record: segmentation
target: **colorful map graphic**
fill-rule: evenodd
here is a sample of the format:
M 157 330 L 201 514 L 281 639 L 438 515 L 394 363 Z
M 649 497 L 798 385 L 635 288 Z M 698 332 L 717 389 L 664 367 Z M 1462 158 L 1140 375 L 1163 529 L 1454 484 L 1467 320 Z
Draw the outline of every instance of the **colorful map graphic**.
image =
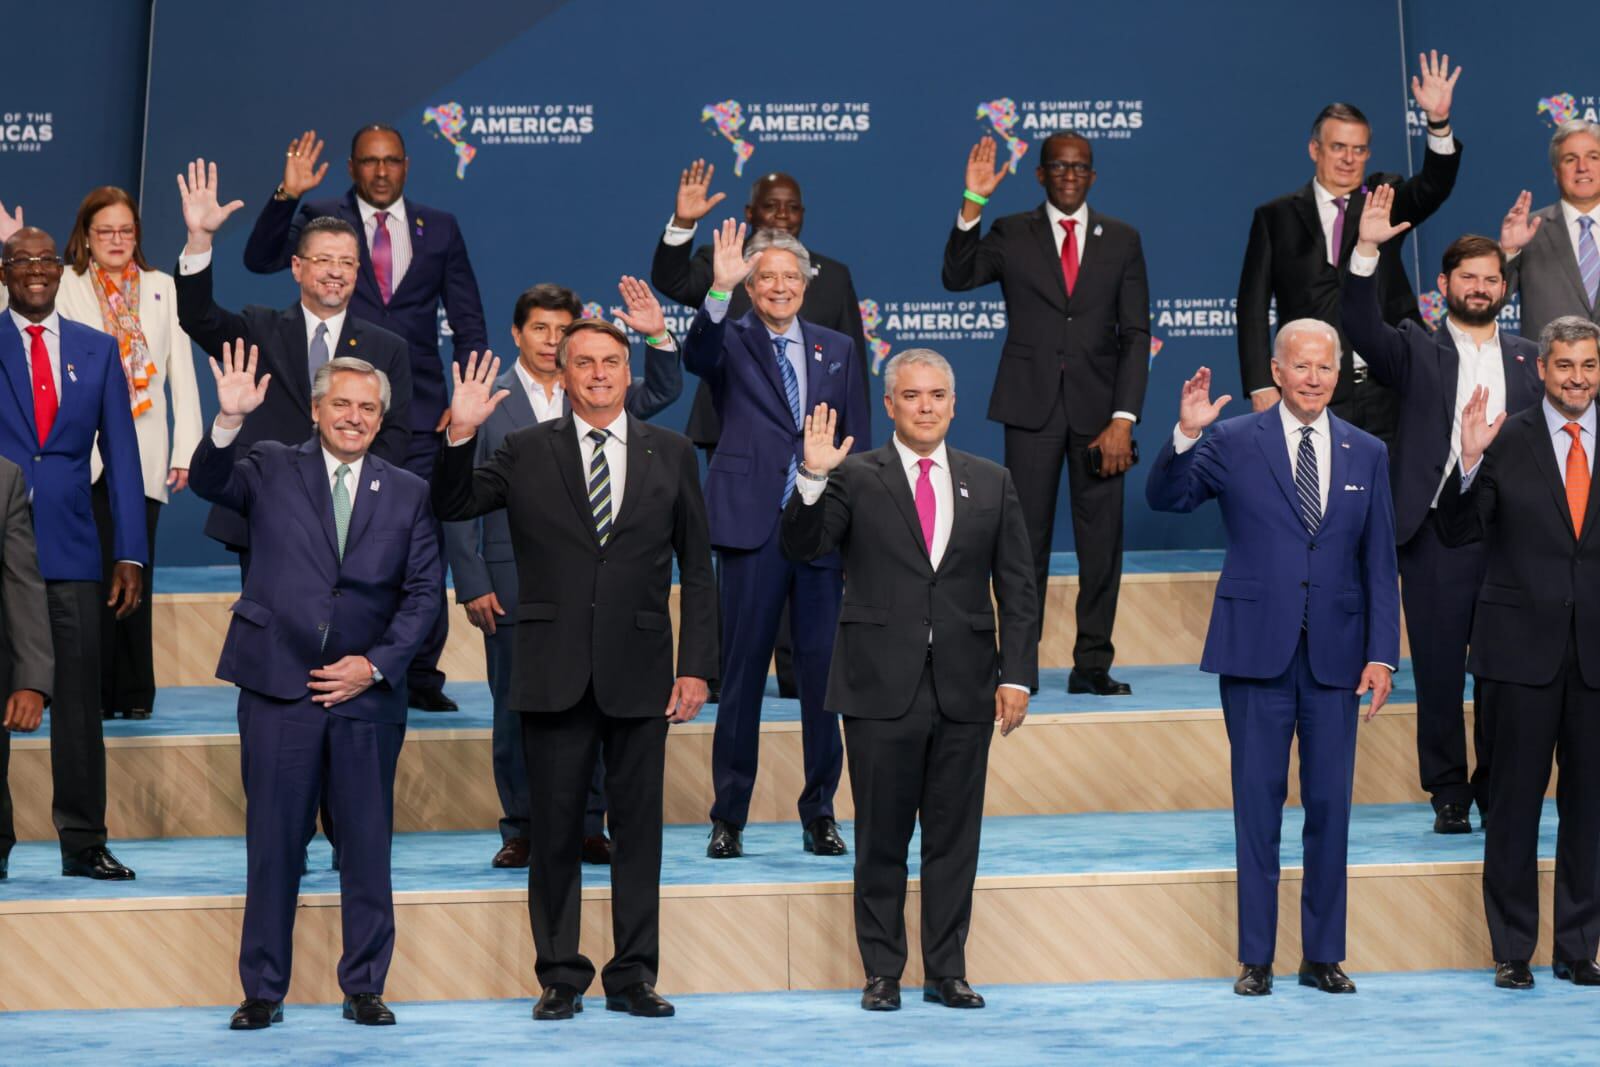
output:
M 1424 321 L 1431 327 L 1437 329 L 1447 313 L 1447 306 L 1445 298 L 1439 291 L 1433 290 L 1422 294 L 1419 298 L 1419 306 Z
M 887 342 L 875 336 L 875 332 L 883 323 L 880 305 L 874 299 L 863 299 L 858 302 L 859 311 L 862 319 L 865 337 L 871 360 L 870 367 L 872 375 L 880 375 L 884 364 L 890 354 L 892 346 Z
M 464 179 L 466 170 L 477 154 L 477 148 L 463 139 L 462 134 L 467 124 L 463 108 L 459 103 L 453 101 L 425 109 L 422 120 L 424 125 L 434 123 L 439 134 L 453 146 L 457 160 L 456 169 L 457 180 Z
M 602 319 L 606 317 L 606 310 L 602 304 L 591 301 L 583 304 L 582 315 L 583 319 Z
M 1558 126 L 1577 117 L 1578 113 L 1578 106 L 1574 95 L 1569 93 L 1560 93 L 1539 100 L 1537 108 L 1538 113 L 1547 115 L 1553 126 Z
M 1012 133 L 1017 121 L 1017 113 L 1014 101 L 1007 97 L 980 103 L 975 117 L 988 120 L 993 130 L 1005 143 L 1009 151 L 1009 158 L 1001 171 L 1015 173 L 1019 162 L 1028 150 L 1028 143 Z
M 1149 366 L 1153 368 L 1153 365 L 1157 356 L 1164 346 L 1164 342 L 1161 338 L 1152 336 L 1151 341 L 1151 348 L 1149 360 Z
M 745 124 L 740 102 L 732 99 L 707 105 L 702 110 L 701 121 L 714 123 L 715 131 L 731 143 L 735 158 L 734 176 L 742 177 L 744 165 L 754 153 L 755 146 L 738 135 Z

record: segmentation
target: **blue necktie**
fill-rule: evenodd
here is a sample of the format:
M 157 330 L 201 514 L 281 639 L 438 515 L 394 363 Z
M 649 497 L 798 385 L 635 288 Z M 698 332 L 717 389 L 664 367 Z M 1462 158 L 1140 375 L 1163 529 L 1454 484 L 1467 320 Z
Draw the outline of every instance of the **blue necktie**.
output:
M 327 327 L 325 322 L 319 322 L 316 328 L 308 349 L 308 371 L 310 379 L 314 382 L 318 369 L 329 360 L 329 350 L 327 342 Z
M 612 514 L 609 465 L 603 448 L 608 438 L 608 431 L 593 428 L 587 433 L 593 444 L 589 475 L 588 490 L 597 539 L 602 547 L 606 545 L 612 530 Z
M 786 398 L 795 429 L 800 430 L 803 424 L 797 376 L 793 367 L 786 355 L 788 340 L 784 337 L 773 337 L 776 360 L 784 386 Z M 782 504 L 787 504 L 794 490 L 797 474 L 797 459 L 791 454 L 786 473 Z
M 1301 512 L 1301 518 L 1309 533 L 1315 534 L 1320 524 L 1322 513 L 1320 497 L 1320 482 L 1315 452 L 1311 437 L 1314 428 L 1307 426 L 1301 429 L 1302 438 L 1298 447 L 1295 475 L 1295 484 Z
M 1593 233 L 1594 219 L 1586 215 L 1579 217 L 1581 231 L 1578 244 L 1579 269 L 1591 309 L 1595 306 L 1597 291 L 1600 287 L 1600 249 L 1597 245 Z

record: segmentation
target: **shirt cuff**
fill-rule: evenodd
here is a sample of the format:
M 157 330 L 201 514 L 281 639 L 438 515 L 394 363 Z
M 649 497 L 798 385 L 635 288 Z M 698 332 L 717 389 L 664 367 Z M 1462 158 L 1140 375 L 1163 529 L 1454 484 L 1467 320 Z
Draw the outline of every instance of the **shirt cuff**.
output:
M 981 210 L 979 215 L 969 220 L 964 217 L 958 209 L 956 224 L 957 229 L 964 232 L 972 229 L 980 224 L 981 220 Z
M 1460 491 L 1464 493 L 1469 489 L 1482 465 L 1482 456 L 1470 470 L 1462 470 L 1460 477 Z M 1459 467 L 1459 458 L 1457 462 Z
M 1130 412 L 1118 410 L 1113 412 L 1112 419 L 1122 419 L 1135 424 L 1138 422 L 1138 417 L 1134 414 Z
M 212 262 L 212 250 L 207 250 L 203 252 L 191 254 L 180 254 L 178 263 L 180 275 L 186 276 L 198 273 L 206 269 Z
M 827 483 L 827 477 L 813 479 L 802 476 L 796 476 L 795 488 L 805 506 L 814 505 L 823 496 Z
M 476 432 L 469 436 L 460 440 L 456 440 L 451 437 L 447 429 L 445 433 L 447 446 L 453 448 L 465 445 L 475 440 Z
M 1367 257 L 1353 250 L 1349 262 L 1350 274 L 1362 277 L 1371 277 L 1375 272 L 1379 262 L 1379 256 Z
M 1387 668 L 1392 674 L 1397 673 L 1397 666 L 1380 661 L 1369 661 L 1368 665 L 1378 665 Z
M 999 683 L 999 688 L 1003 688 L 1019 690 L 1025 693 L 1031 693 L 1030 687 L 1016 683 L 1003 683 Z
M 663 234 L 662 243 L 671 246 L 679 246 L 689 243 L 693 239 L 697 226 L 682 228 L 674 225 L 673 221 L 675 214 L 670 216 Z
M 702 302 L 702 307 L 712 323 L 720 323 L 726 316 L 730 306 L 731 298 L 726 299 L 708 296 Z
M 211 438 L 213 445 L 218 448 L 226 448 L 232 445 L 243 426 L 230 429 L 223 427 L 214 422 L 212 427 Z
M 1441 137 L 1429 132 L 1427 138 L 1428 150 L 1441 155 L 1451 155 L 1455 153 L 1455 143 L 1452 130 L 1452 135 L 1447 137 Z
M 1201 438 L 1197 437 L 1192 438 L 1185 434 L 1179 427 L 1175 425 L 1172 440 L 1175 453 L 1180 455 L 1191 449 L 1198 444 Z
M 113 562 L 118 564 L 127 563 L 143 569 L 145 564 L 141 562 L 133 560 L 117 560 Z

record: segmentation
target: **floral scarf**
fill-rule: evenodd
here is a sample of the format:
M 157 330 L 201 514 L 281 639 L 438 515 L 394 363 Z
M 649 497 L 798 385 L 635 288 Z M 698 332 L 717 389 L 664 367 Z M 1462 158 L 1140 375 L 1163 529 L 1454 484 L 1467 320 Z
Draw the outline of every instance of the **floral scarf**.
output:
M 136 265 L 130 261 L 120 276 L 112 276 L 98 266 L 90 267 L 96 295 L 107 331 L 116 338 L 128 387 L 132 414 L 136 418 L 151 410 L 152 404 L 148 391 L 151 380 L 157 372 L 138 318 L 140 273 Z

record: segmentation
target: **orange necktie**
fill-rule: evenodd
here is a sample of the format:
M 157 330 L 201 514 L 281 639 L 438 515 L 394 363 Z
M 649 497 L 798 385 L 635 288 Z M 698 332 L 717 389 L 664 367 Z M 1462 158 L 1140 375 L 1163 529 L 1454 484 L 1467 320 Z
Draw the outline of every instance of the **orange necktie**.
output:
M 1573 439 L 1567 455 L 1565 488 L 1575 536 L 1582 533 L 1591 480 L 1587 456 L 1581 442 L 1581 426 L 1575 422 L 1568 422 L 1562 427 Z

